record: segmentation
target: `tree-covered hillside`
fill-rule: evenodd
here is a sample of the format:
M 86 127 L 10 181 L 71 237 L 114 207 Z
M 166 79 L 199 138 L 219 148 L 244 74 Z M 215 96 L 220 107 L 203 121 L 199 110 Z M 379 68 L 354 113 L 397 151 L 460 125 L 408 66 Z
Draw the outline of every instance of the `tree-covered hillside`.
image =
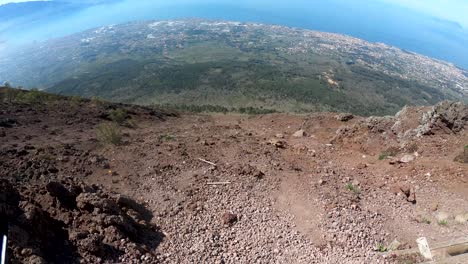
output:
M 129 103 L 195 106 L 220 106 L 228 108 L 242 108 L 251 107 L 282 111 L 346 111 L 364 115 L 393 113 L 406 104 L 420 105 L 433 104 L 445 99 L 467 100 L 468 79 L 465 71 L 452 65 L 378 43 L 370 43 L 347 36 L 267 25 L 195 20 L 139 22 L 96 29 L 49 42 L 24 50 L 14 58 L 5 58 L 0 61 L 0 79 L 10 80 L 16 85 L 45 88 L 52 92 L 70 95 L 97 96 L 105 99 Z

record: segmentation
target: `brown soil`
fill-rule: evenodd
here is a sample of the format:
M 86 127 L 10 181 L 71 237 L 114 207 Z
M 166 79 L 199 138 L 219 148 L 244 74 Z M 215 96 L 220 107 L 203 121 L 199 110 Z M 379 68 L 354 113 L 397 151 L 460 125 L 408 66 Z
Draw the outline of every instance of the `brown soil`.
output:
M 376 250 L 379 244 L 387 247 L 395 239 L 401 243 L 400 249 L 415 247 L 415 239 L 424 235 L 432 243 L 468 235 L 468 223 L 455 221 L 455 217 L 468 213 L 468 165 L 459 158 L 468 142 L 467 128 L 455 131 L 444 121 L 436 120 L 433 132 L 418 136 L 421 117 L 431 108 L 409 108 L 395 117 L 367 119 L 360 117 L 342 119 L 331 113 L 304 115 L 276 114 L 261 116 L 225 115 L 177 115 L 142 107 L 83 102 L 77 107 L 71 107 L 69 101 L 65 99 L 54 103 L 29 105 L 0 103 L 0 170 L 1 202 L 10 224 L 10 241 L 8 255 L 12 263 L 156 263 L 399 263 L 398 259 L 383 256 Z M 111 108 L 126 108 L 136 126 L 132 128 L 123 127 L 124 144 L 120 146 L 104 145 L 96 140 L 96 127 L 109 119 L 107 114 Z M 379 160 L 381 153 L 390 148 L 395 156 Z M 304 129 L 305 137 L 292 136 L 298 129 Z M 437 223 L 442 214 L 447 214 L 447 224 Z M 411 155 L 414 160 L 407 162 L 400 161 L 404 155 Z

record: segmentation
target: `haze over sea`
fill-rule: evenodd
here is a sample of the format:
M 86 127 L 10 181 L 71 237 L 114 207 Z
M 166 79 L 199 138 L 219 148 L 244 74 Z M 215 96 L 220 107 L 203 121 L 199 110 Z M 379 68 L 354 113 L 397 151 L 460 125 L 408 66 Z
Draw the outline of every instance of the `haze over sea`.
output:
M 311 1 L 295 0 L 292 5 L 287 1 L 250 1 L 240 0 L 233 3 L 228 1 L 220 1 L 214 4 L 201 1 L 174 1 L 162 3 L 158 1 L 126 1 L 94 6 L 47 22 L 43 24 L 38 24 L 12 32 L 6 32 L 18 40 L 39 40 L 51 37 L 58 37 L 90 28 L 111 24 L 121 23 L 133 20 L 189 18 L 203 18 L 275 24 L 350 35 L 372 42 L 381 42 L 407 50 L 412 51 L 431 57 L 451 62 L 458 66 L 468 69 L 468 30 L 457 23 L 443 20 L 408 9 L 377 1 L 365 1 L 361 0 L 351 1 L 336 0 L 326 1 Z

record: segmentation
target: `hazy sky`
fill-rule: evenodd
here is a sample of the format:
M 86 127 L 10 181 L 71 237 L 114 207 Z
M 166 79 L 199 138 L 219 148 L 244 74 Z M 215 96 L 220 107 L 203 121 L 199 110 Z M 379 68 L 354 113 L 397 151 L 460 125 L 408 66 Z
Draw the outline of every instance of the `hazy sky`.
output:
M 33 1 L 35 0 L 17 0 L 13 1 L 7 0 L 0 0 L 0 5 L 8 3 L 17 2 L 15 3 L 20 2 L 26 2 Z M 38 0 L 37 0 L 36 1 L 40 1 Z
M 435 16 L 439 18 L 450 20 L 460 23 L 463 27 L 468 27 L 468 0 L 407 0 L 381 0 L 386 2 L 395 4 L 412 9 L 416 10 Z
M 370 1 L 383 1 L 423 12 L 437 17 L 443 19 L 451 20 L 457 22 L 463 26 L 468 28 L 468 15 L 466 15 L 468 12 L 468 0 L 443 0 L 445 1 L 437 0 L 362 0 L 363 2 Z M 0 5 L 12 2 L 21 2 L 32 1 L 30 0 L 0 0 Z M 167 0 L 155 0 L 154 2 L 163 2 L 170 3 L 173 1 Z M 211 2 L 209 1 L 200 0 L 198 1 L 192 1 L 195 2 Z M 262 2 L 262 0 L 251 1 L 254 2 Z M 239 1 L 233 1 L 235 3 Z

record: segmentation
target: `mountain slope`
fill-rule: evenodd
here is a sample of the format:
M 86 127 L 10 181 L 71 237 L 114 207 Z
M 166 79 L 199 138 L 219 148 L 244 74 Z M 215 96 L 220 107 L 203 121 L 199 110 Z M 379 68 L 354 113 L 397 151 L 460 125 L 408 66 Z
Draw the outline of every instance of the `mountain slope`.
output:
M 365 115 L 393 113 L 406 104 L 427 105 L 446 99 L 467 100 L 468 79 L 466 71 L 449 64 L 382 44 L 369 42 L 342 35 L 268 25 L 232 22 L 192 20 L 137 22 L 91 30 L 60 39 L 49 41 L 0 59 L 0 80 L 8 80 L 18 85 L 46 87 L 50 92 L 88 96 L 97 96 L 121 102 L 145 104 L 220 105 L 230 107 L 260 107 L 285 111 L 347 111 Z

